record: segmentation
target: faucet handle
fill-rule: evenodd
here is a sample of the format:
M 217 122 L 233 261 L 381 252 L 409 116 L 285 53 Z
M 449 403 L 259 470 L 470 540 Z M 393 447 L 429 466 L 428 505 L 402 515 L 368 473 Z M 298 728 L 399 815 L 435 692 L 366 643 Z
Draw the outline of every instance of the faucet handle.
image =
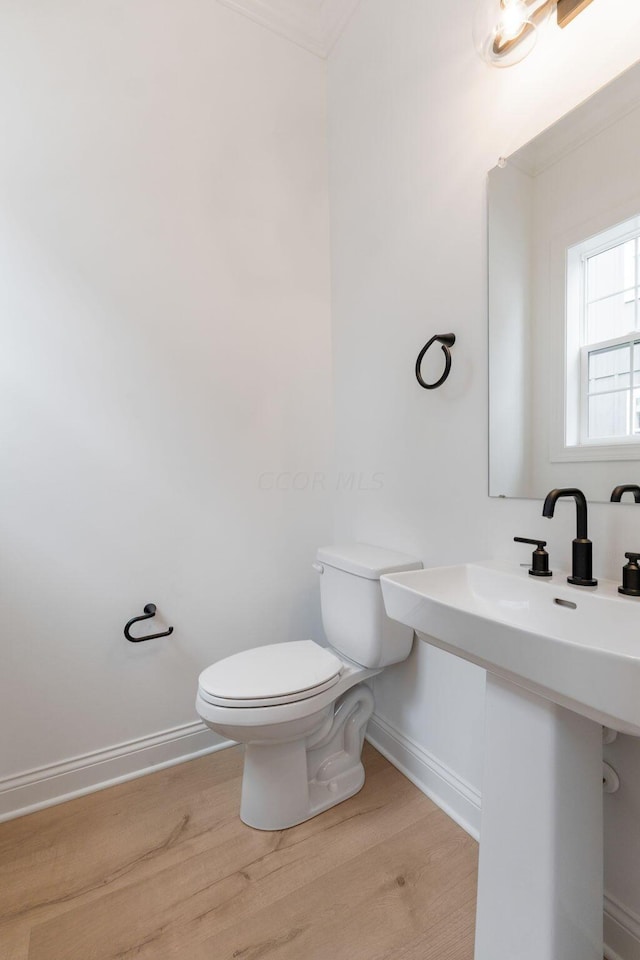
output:
M 549 555 L 544 548 L 548 545 L 546 541 L 519 537 L 514 537 L 515 542 L 528 544 L 536 546 L 537 550 L 533 551 L 531 566 L 529 570 L 529 575 L 540 577 L 551 577 L 553 572 L 549 570 Z
M 624 555 L 629 562 L 623 569 L 623 584 L 618 589 L 619 593 L 627 596 L 636 597 L 640 597 L 640 566 L 637 564 L 640 559 L 640 553 L 628 552 Z

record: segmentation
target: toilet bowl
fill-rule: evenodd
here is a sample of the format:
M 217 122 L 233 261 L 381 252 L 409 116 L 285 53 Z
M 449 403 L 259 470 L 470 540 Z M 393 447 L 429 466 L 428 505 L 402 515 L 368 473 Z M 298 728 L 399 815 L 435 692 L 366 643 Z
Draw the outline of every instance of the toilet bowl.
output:
M 407 658 L 413 641 L 413 631 L 385 617 L 379 581 L 381 574 L 422 567 L 420 560 L 364 544 L 319 549 L 315 568 L 321 576 L 321 609 L 329 648 L 309 639 L 248 649 L 211 665 L 200 675 L 195 709 L 206 725 L 223 737 L 246 745 L 240 814 L 244 823 L 261 830 L 285 829 L 305 821 L 357 793 L 365 783 L 361 755 L 366 726 L 374 707 L 374 697 L 366 682 L 390 664 Z
M 279 830 L 301 823 L 358 792 L 364 783 L 364 771 L 360 759 L 366 725 L 373 710 L 373 695 L 363 681 L 381 671 L 361 667 L 335 655 L 311 640 L 263 647 L 244 652 L 210 667 L 200 677 L 196 708 L 205 723 L 223 737 L 246 745 L 240 814 L 242 821 L 258 830 Z M 283 654 L 289 659 L 288 668 L 277 681 L 274 671 L 267 673 L 270 682 L 269 695 L 263 697 L 255 686 L 248 697 L 233 696 L 237 691 L 246 693 L 250 688 L 241 672 L 255 657 L 259 667 L 273 661 L 274 666 L 284 664 Z M 323 660 L 333 675 L 301 689 L 299 684 L 308 682 L 304 672 L 305 659 L 315 664 Z M 221 696 L 222 687 L 217 672 L 217 667 L 224 668 L 227 696 Z M 296 673 L 291 664 L 301 668 L 302 673 Z M 233 682 L 235 668 L 238 672 L 235 688 Z

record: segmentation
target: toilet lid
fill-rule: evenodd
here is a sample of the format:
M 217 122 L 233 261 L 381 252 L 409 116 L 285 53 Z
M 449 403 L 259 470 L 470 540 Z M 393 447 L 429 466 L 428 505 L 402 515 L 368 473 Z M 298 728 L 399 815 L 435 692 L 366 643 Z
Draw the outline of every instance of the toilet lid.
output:
M 199 676 L 200 695 L 210 703 L 240 707 L 272 705 L 299 701 L 322 692 L 338 682 L 343 665 L 337 655 L 310 640 L 272 645 L 255 648 L 236 654 L 210 666 Z

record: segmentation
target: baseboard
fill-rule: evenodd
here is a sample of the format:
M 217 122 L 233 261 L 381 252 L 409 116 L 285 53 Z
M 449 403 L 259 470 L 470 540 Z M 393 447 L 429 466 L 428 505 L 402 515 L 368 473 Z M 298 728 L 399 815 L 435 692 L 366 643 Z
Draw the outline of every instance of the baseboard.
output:
M 0 779 L 0 822 L 8 820 L 129 780 L 232 746 L 230 741 L 221 741 L 202 722 L 194 722 L 51 765 L 31 770 L 17 776 Z
M 481 795 L 478 791 L 416 742 L 375 713 L 368 724 L 367 739 L 372 745 L 469 834 L 479 840 Z
M 605 894 L 604 930 L 605 950 L 606 960 L 640 960 L 640 917 L 609 894 Z

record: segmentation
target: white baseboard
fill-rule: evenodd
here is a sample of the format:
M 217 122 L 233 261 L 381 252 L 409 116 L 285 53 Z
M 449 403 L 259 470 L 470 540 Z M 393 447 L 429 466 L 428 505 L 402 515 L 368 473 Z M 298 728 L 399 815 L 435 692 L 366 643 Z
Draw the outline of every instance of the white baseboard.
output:
M 418 744 L 375 713 L 369 722 L 366 739 L 383 755 L 469 834 L 479 840 L 481 795 L 476 789 Z
M 233 745 L 230 741 L 222 741 L 201 722 L 197 721 L 58 763 L 31 770 L 17 776 L 0 779 L 0 823 L 122 782 L 136 778 Z
M 605 894 L 605 912 L 604 916 L 605 942 L 605 954 L 606 960 L 640 960 L 640 917 L 609 894 Z
M 478 841 L 480 833 L 481 794 L 453 771 L 418 744 L 382 718 L 374 714 L 368 725 L 367 740 L 424 793 L 468 833 Z M 640 917 L 609 895 L 605 893 L 604 914 L 604 936 L 606 960 L 640 960 Z

